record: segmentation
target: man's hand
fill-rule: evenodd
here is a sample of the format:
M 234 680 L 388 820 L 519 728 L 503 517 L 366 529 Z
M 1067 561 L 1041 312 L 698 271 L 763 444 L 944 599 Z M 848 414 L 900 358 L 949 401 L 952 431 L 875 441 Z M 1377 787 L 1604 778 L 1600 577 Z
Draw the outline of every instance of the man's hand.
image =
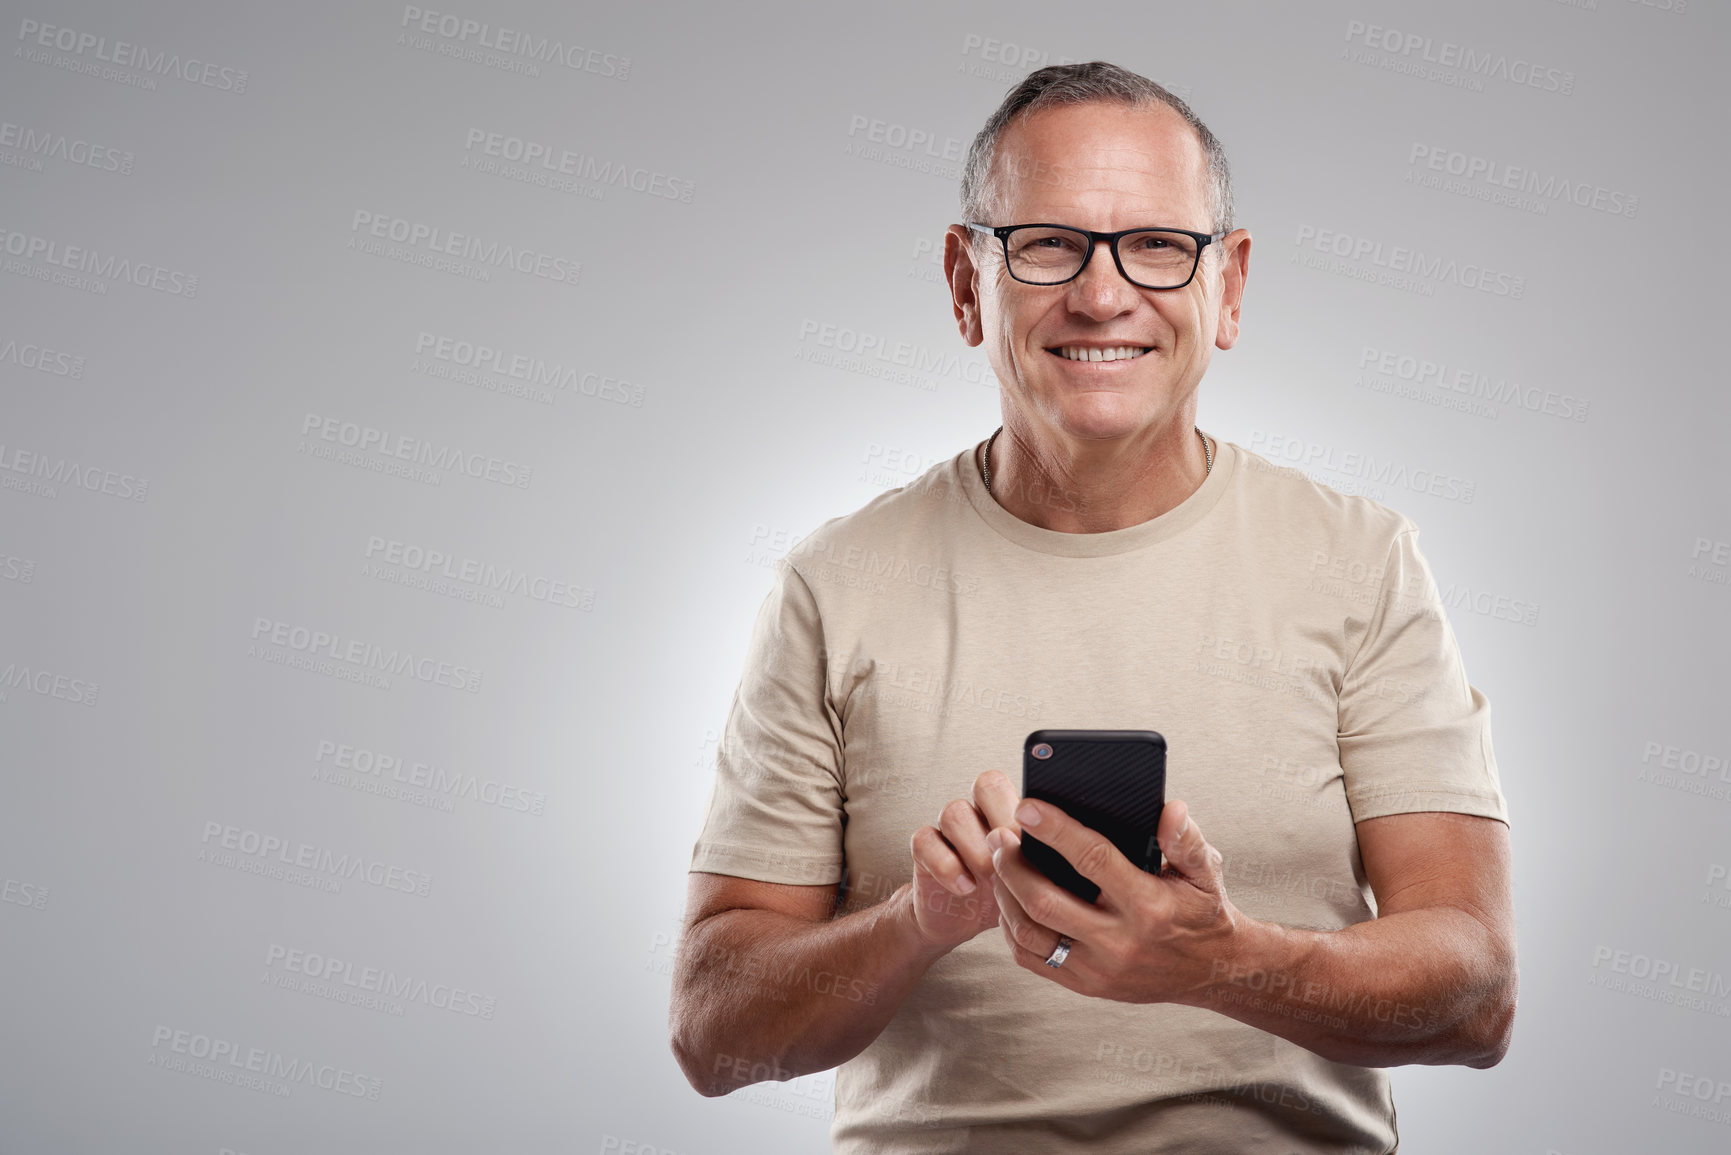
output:
M 1000 914 L 991 884 L 994 866 L 986 835 L 996 826 L 1020 831 L 1014 814 L 1019 795 L 1006 775 L 993 769 L 976 777 L 970 799 L 955 799 L 943 808 L 936 827 L 924 825 L 912 835 L 910 843 L 914 866 L 913 894 L 920 933 L 932 944 L 949 949 L 998 924 Z
M 1160 1002 L 1188 1003 L 1202 996 L 1221 959 L 1230 957 L 1241 915 L 1224 894 L 1221 853 L 1206 842 L 1181 800 L 1165 805 L 1156 835 L 1168 864 L 1158 876 L 1144 872 L 1124 857 L 1110 841 L 1051 804 L 1029 799 L 1015 812 L 1020 824 L 1054 849 L 1101 889 L 1095 904 L 1088 904 L 1047 879 L 1020 852 L 1019 831 L 1006 822 L 987 835 L 995 869 L 993 887 L 1003 931 L 1018 964 L 1081 994 L 1135 1003 Z M 1044 965 L 1062 933 L 1074 944 L 1059 968 Z
M 1019 832 L 1005 827 L 990 831 L 1000 922 L 1018 965 L 1081 994 L 1129 1002 L 1167 1002 L 1209 1009 L 1298 1044 L 1333 1062 L 1380 1067 L 1411 1063 L 1494 1066 L 1508 1050 L 1517 1000 L 1507 827 L 1501 820 L 1451 812 L 1400 813 L 1362 821 L 1357 828 L 1363 862 L 1378 902 L 1378 916 L 1334 930 L 1308 930 L 1250 918 L 1230 903 L 1222 884 L 1222 855 L 1205 841 L 1182 801 L 1166 804 L 1157 837 L 1170 863 L 1157 877 L 1139 870 L 1106 839 L 1049 804 L 1026 799 L 1017 813 L 1020 822 L 1102 889 L 1095 905 L 1086 904 L 1039 873 L 1021 854 Z M 1061 933 L 1074 944 L 1060 968 L 1044 965 Z

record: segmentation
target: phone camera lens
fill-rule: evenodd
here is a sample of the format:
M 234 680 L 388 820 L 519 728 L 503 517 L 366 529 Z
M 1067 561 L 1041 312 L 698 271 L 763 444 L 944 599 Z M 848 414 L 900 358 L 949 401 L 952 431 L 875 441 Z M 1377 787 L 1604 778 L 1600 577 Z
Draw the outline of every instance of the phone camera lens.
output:
M 1044 743 L 1039 743 L 1034 746 L 1031 751 L 1034 758 L 1041 759 L 1047 759 L 1051 757 L 1053 751 L 1051 745 Z

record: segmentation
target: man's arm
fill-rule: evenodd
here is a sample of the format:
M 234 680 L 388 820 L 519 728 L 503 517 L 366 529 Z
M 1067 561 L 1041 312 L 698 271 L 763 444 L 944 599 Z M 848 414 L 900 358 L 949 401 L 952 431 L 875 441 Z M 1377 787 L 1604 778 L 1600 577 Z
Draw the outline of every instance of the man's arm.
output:
M 1090 906 L 1045 879 L 1019 855 L 1013 832 L 992 831 L 1000 919 L 1018 964 L 1083 994 L 1135 1002 L 1166 1001 L 1207 1008 L 1295 1042 L 1333 1061 L 1372 1067 L 1414 1063 L 1489 1066 L 1501 1060 L 1509 1044 L 1517 993 L 1507 826 L 1497 820 L 1450 812 L 1408 813 L 1358 823 L 1361 859 L 1380 907 L 1378 918 L 1333 931 L 1304 930 L 1249 918 L 1231 903 L 1222 885 L 1221 854 L 1205 841 L 1183 802 L 1173 801 L 1161 818 L 1160 841 L 1170 865 L 1159 877 L 1141 873 L 1105 839 L 1054 807 L 1026 801 L 1017 816 L 1103 889 L 1100 906 Z M 1062 968 L 1044 966 L 1060 932 L 1076 942 Z
M 998 909 L 989 883 L 993 861 L 985 838 L 995 824 L 1015 831 L 1016 790 L 1003 773 L 989 770 L 976 780 L 971 800 L 956 799 L 943 808 L 936 825 L 919 828 L 910 838 L 912 879 L 879 904 L 832 919 L 838 886 L 787 885 L 703 872 L 689 873 L 686 928 L 678 954 L 669 1020 L 671 1048 L 688 1079 L 703 1095 L 720 1095 L 756 1081 L 785 1079 L 827 1069 L 853 1058 L 876 1038 L 932 963 L 957 945 L 998 924 Z
M 1373 818 L 1356 824 L 1361 857 L 1378 906 L 1378 918 L 1334 931 L 1299 930 L 1243 917 L 1236 952 L 1212 966 L 1210 980 L 1195 1003 L 1291 1040 L 1333 1061 L 1378 1067 L 1412 1063 L 1491 1067 L 1504 1058 L 1512 1036 L 1517 987 L 1508 826 L 1498 820 L 1454 812 L 1418 812 Z
M 948 949 L 927 943 L 919 931 L 911 899 L 912 883 L 903 885 L 886 902 L 831 920 L 838 886 L 785 885 L 694 871 L 690 876 L 687 922 L 674 973 L 670 1025 L 671 1047 L 686 1077 L 699 1092 L 713 1097 L 765 1079 L 784 1080 L 832 1067 L 858 1054 L 879 1034 L 926 969 Z

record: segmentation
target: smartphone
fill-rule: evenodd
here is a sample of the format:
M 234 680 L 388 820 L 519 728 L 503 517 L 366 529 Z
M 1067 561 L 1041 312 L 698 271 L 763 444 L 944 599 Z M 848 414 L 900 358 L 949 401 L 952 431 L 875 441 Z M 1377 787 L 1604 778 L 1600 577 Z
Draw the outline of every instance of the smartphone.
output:
M 1027 736 L 1024 746 L 1022 795 L 1056 805 L 1074 818 L 1107 837 L 1133 863 L 1146 872 L 1159 873 L 1162 856 L 1155 836 L 1164 804 L 1166 743 L 1162 734 L 1149 730 L 1036 730 Z M 1024 831 L 1021 838 L 1022 854 L 1050 879 L 1090 904 L 1098 897 L 1099 887 L 1081 874 L 1054 849 Z

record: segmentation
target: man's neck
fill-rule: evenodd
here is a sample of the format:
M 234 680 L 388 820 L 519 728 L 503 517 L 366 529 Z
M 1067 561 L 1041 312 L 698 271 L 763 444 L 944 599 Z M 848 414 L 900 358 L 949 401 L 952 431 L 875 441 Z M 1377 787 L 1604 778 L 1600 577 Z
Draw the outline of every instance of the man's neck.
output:
M 1098 533 L 1131 527 L 1158 517 L 1182 503 L 1200 486 L 1208 472 L 1206 451 L 1192 421 L 1181 417 L 1155 434 L 1155 443 L 1145 448 L 1132 445 L 1103 448 L 1097 443 L 1086 443 L 1075 448 L 1047 446 L 1021 434 L 1008 421 L 989 449 L 990 491 L 998 504 L 1023 521 L 1045 529 L 1069 533 Z

